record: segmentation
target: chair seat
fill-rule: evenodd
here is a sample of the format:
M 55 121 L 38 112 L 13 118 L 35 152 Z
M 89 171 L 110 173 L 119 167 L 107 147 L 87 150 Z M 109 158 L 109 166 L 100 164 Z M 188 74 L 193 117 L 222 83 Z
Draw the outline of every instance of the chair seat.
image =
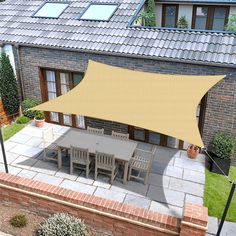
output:
M 130 167 L 133 169 L 143 170 L 147 170 L 149 167 L 151 161 L 148 159 L 146 159 L 140 156 L 135 156 L 131 158 L 130 163 Z
M 54 150 L 58 150 L 58 147 L 56 143 L 45 143 L 45 148 L 47 149 Z

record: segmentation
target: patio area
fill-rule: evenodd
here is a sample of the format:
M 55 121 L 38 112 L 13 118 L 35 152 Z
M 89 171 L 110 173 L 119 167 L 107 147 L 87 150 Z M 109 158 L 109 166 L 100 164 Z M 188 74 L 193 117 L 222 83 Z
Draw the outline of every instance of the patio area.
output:
M 44 128 L 36 128 L 33 122 L 4 143 L 9 167 L 9 173 L 52 184 L 65 188 L 98 196 L 152 210 L 167 213 L 181 218 L 183 206 L 185 202 L 190 202 L 203 205 L 203 198 L 205 178 L 205 160 L 203 155 L 199 155 L 196 160 L 191 160 L 187 158 L 185 150 L 183 151 L 157 146 L 157 151 L 155 155 L 148 184 L 146 185 L 136 180 L 131 180 L 125 186 L 122 182 L 122 172 L 118 175 L 112 186 L 109 182 L 110 178 L 102 175 L 98 175 L 98 180 L 94 181 L 93 173 L 90 174 L 89 179 L 85 178 L 85 173 L 76 169 L 73 175 L 69 175 L 69 158 L 63 156 L 63 168 L 58 171 L 57 162 L 42 161 L 43 142 L 42 135 L 43 130 L 53 127 L 55 134 L 59 137 L 66 133 L 71 128 L 62 126 L 46 123 Z M 139 142 L 137 147 L 146 150 L 151 150 L 152 145 Z M 0 171 L 5 171 L 3 162 L 2 153 L 0 155 Z

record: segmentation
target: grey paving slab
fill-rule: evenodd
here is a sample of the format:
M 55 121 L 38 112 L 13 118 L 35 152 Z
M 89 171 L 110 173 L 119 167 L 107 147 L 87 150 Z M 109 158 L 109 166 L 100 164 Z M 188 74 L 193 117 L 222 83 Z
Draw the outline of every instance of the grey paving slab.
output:
M 15 175 L 16 175 L 22 171 L 22 169 L 20 168 L 9 165 L 8 166 L 8 170 L 10 174 Z
M 32 167 L 37 161 L 37 159 L 24 156 L 19 156 L 10 164 L 13 166 L 19 167 L 21 168 L 28 169 Z
M 174 166 L 183 168 L 204 173 L 205 171 L 205 164 L 200 162 L 197 162 L 193 160 L 188 159 L 176 158 L 175 161 Z
M 184 170 L 183 179 L 185 180 L 189 180 L 189 181 L 198 183 L 203 184 L 205 184 L 205 173 L 203 173 L 196 171 L 185 169 Z
M 142 183 L 137 182 L 133 181 L 130 181 L 125 184 L 125 185 L 119 181 L 116 180 L 111 187 L 111 191 L 112 190 L 123 193 L 128 193 L 134 195 L 142 196 L 146 196 L 148 189 L 149 185 L 145 185 Z
M 19 132 L 12 137 L 11 138 L 11 142 L 20 143 L 20 144 L 24 144 L 32 138 L 32 135 L 30 134 L 26 134 Z
M 22 171 L 18 173 L 18 176 L 25 177 L 26 178 L 33 179 L 37 173 L 37 172 L 29 170 L 23 169 Z
M 169 187 L 170 189 L 186 193 L 191 193 L 189 194 L 195 195 L 201 197 L 203 197 L 204 191 L 204 185 L 183 180 L 171 177 Z
M 145 208 L 145 209 L 149 209 L 149 208 L 151 204 L 151 200 L 147 199 L 148 198 L 140 197 L 135 195 L 127 194 L 124 200 L 124 203 L 134 205 L 138 207 Z
M 26 145 L 35 147 L 39 147 L 40 145 L 43 141 L 43 139 L 38 137 L 33 137 L 28 141 L 27 140 Z
M 5 141 L 4 144 L 5 151 L 9 151 L 10 150 L 14 147 L 15 147 L 17 143 L 10 141 Z
M 33 179 L 36 180 L 41 181 L 46 183 L 51 184 L 58 186 L 62 183 L 63 179 L 59 177 L 51 176 L 46 174 L 40 173 L 39 173 L 35 175 Z
M 105 198 L 111 200 L 122 202 L 124 201 L 126 194 L 113 190 L 106 189 L 99 187 L 98 186 L 94 194 L 96 196 Z
M 11 152 L 6 152 L 6 155 L 7 163 L 10 164 L 19 156 L 18 154 L 10 153 Z M 0 163 L 4 163 L 2 154 L 0 157 Z
M 51 175 L 55 175 L 58 170 L 57 165 L 56 163 L 52 162 L 47 162 L 40 160 L 39 160 L 29 169 L 31 170 L 47 174 Z
M 153 211 L 156 211 L 167 214 L 180 218 L 182 218 L 183 210 L 181 207 L 178 207 L 162 203 L 154 201 L 151 201 L 151 204 L 149 209 Z
M 150 199 L 160 202 L 169 204 L 180 207 L 183 207 L 184 203 L 185 194 L 184 193 L 168 189 L 150 185 L 147 195 Z
M 55 175 L 57 177 L 58 177 L 71 180 L 75 181 L 78 177 L 79 173 L 81 173 L 81 172 L 76 170 L 75 168 L 74 171 L 73 175 L 70 174 L 69 168 L 64 168 L 59 170 L 58 170 Z
M 63 181 L 60 185 L 61 187 L 75 191 L 81 192 L 89 194 L 93 194 L 95 191 L 96 187 L 94 186 L 89 185 L 77 182 L 76 182 L 69 180 L 63 180 Z
M 0 170 L 1 172 L 5 172 L 5 168 L 4 164 L 0 163 Z
M 209 216 L 208 219 L 208 231 L 206 231 L 210 234 L 216 235 L 215 234 L 217 233 L 218 227 L 218 218 Z
M 30 136 L 34 137 L 42 138 L 43 129 L 38 128 L 33 126 L 34 125 L 28 125 L 28 126 L 21 130 L 20 133 L 28 135 L 32 135 Z
M 152 173 L 151 172 L 148 180 L 148 184 L 154 185 L 157 186 L 164 187 L 168 188 L 170 180 L 170 177 L 169 176 L 161 175 Z
M 31 157 L 35 157 L 39 155 L 43 150 L 42 148 L 39 148 L 26 145 L 22 144 L 18 144 L 13 148 L 12 147 L 11 152 L 14 153 L 25 156 Z
M 85 172 L 82 172 L 80 176 L 78 177 L 76 181 L 86 184 L 92 185 L 94 182 L 94 174 L 92 173 L 91 172 L 88 178 L 85 177 Z
M 235 236 L 236 234 L 236 223 L 230 222 L 225 222 L 224 224 L 220 235 L 223 236 Z
M 203 205 L 203 197 L 200 197 L 189 194 L 186 194 L 185 202 L 196 204 Z

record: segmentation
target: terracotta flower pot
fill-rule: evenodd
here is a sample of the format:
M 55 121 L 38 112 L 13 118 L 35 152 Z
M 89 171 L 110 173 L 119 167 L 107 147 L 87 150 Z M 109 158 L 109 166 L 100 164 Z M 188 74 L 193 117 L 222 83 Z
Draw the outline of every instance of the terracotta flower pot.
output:
M 190 145 L 187 150 L 187 156 L 191 159 L 195 159 L 199 153 L 199 148 L 198 147 L 194 145 Z
M 35 126 L 38 127 L 43 127 L 44 125 L 45 119 L 43 119 L 39 120 L 34 118 Z

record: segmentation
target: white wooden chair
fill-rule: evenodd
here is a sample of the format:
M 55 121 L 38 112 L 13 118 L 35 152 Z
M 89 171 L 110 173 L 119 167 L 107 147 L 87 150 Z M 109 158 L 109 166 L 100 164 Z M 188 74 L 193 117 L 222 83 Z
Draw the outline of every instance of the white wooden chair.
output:
M 96 151 L 95 156 L 95 181 L 97 178 L 97 174 L 99 173 L 107 175 L 111 177 L 111 184 L 113 184 L 113 182 L 117 174 L 118 170 L 118 166 L 116 163 L 114 155 L 104 153 Z
M 70 148 L 70 174 L 73 174 L 73 169 L 76 168 L 81 169 L 86 171 L 86 178 L 88 178 L 89 174 L 89 173 L 91 170 L 91 160 L 89 156 L 89 150 L 87 149 L 79 148 L 72 146 Z
M 126 134 L 118 132 L 112 131 L 112 132 L 111 136 L 118 139 L 123 140 L 128 140 L 129 138 L 129 134 L 128 133 Z
M 88 126 L 87 127 L 87 132 L 95 134 L 102 135 L 104 134 L 104 128 L 98 129 L 100 128 L 95 128 Z
M 131 158 L 130 163 L 128 176 L 128 180 L 130 180 L 130 178 L 134 178 L 139 180 L 143 180 L 145 185 L 147 182 L 150 172 L 151 167 L 154 157 L 156 150 L 156 146 L 153 146 L 151 151 L 148 151 L 140 149 L 136 149 L 135 152 L 134 157 Z M 132 174 L 132 171 L 134 171 L 138 172 L 138 175 L 136 175 Z M 144 174 L 143 175 L 143 176 L 140 175 Z
M 54 161 L 58 162 L 58 149 L 57 144 L 56 144 L 54 135 L 53 128 L 46 129 L 48 130 L 43 131 L 43 149 L 44 147 L 43 156 L 43 160 L 47 160 Z

